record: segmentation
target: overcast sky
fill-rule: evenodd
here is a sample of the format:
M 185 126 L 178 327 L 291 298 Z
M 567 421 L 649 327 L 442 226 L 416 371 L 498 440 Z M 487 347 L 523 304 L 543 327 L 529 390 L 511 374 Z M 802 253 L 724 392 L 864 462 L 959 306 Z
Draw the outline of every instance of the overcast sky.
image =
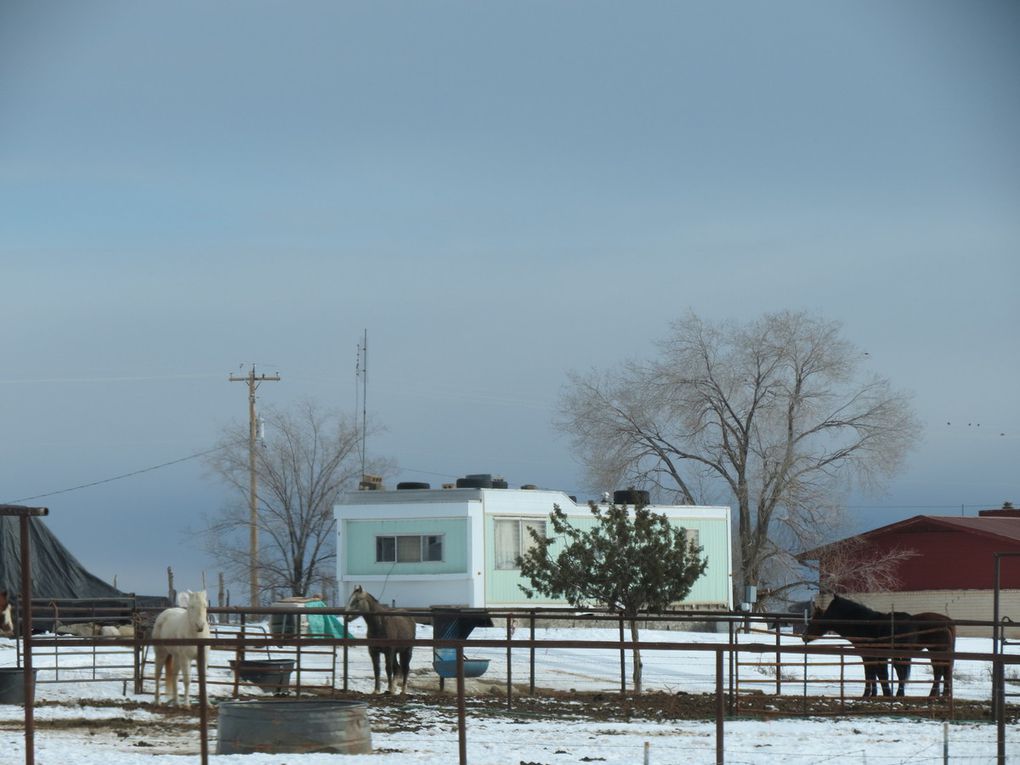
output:
M 1020 6 L 1015 2 L 370 2 L 49 2 L 4 0 L 0 19 L 0 502 L 30 498 L 168 463 L 210 448 L 225 425 L 247 421 L 246 386 L 226 380 L 246 363 L 283 378 L 260 389 L 261 408 L 307 399 L 354 413 L 356 348 L 366 329 L 369 345 L 368 410 L 388 431 L 368 441 L 368 452 L 397 460 L 400 480 L 442 481 L 482 471 L 585 496 L 576 459 L 550 422 L 567 373 L 648 356 L 674 320 L 690 309 L 707 319 L 748 320 L 777 309 L 806 310 L 836 321 L 894 386 L 914 391 L 926 438 L 885 494 L 856 500 L 863 528 L 919 513 L 956 514 L 1020 499 L 1017 308 L 1020 256 Z M 129 478 L 26 501 L 51 508 L 47 523 L 91 571 L 127 590 L 161 594 L 170 565 L 182 590 L 219 571 L 189 535 L 229 497 L 196 459 Z

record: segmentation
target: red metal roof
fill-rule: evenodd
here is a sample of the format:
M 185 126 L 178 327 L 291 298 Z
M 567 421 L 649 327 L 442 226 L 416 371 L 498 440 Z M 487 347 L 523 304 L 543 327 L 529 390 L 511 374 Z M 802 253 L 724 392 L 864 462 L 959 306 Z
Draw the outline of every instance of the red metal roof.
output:
M 947 517 L 920 515 L 881 527 L 801 553 L 797 558 L 803 560 L 817 560 L 832 546 L 853 538 L 867 539 L 915 529 L 934 528 L 950 529 L 1011 542 L 1020 548 L 1020 518 L 1006 517 Z

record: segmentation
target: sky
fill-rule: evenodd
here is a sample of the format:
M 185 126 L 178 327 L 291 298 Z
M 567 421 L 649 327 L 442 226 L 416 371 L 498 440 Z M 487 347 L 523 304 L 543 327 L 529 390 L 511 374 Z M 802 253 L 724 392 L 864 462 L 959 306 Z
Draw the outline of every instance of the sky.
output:
M 49 507 L 48 525 L 92 572 L 128 591 L 161 594 L 170 565 L 181 590 L 219 572 L 197 541 L 203 519 L 234 499 L 194 455 L 210 449 L 226 426 L 247 421 L 247 387 L 227 380 L 251 368 L 282 377 L 258 390 L 260 409 L 307 401 L 355 414 L 357 346 L 368 332 L 367 411 L 385 431 L 367 441 L 368 454 L 396 460 L 398 480 L 446 481 L 486 472 L 587 497 L 580 464 L 552 420 L 568 375 L 650 356 L 673 321 L 691 310 L 707 320 L 750 321 L 771 310 L 807 311 L 842 324 L 844 336 L 866 351 L 873 369 L 913 395 L 926 435 L 903 472 L 879 495 L 854 499 L 854 518 L 866 529 L 922 512 L 958 515 L 1020 499 L 1020 419 L 1015 388 L 1020 368 L 1012 300 L 1020 277 L 1020 7 L 1011 2 L 591 2 L 210 2 L 140 3 L 5 0 L 0 11 L 0 499 Z

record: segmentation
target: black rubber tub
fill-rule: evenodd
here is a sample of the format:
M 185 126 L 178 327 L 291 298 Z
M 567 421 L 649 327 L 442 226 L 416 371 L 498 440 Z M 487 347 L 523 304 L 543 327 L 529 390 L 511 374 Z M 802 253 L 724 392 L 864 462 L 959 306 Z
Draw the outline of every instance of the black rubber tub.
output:
M 0 704 L 25 704 L 24 668 L 0 668 Z M 33 669 L 33 677 L 37 676 L 38 671 Z
M 365 702 L 330 699 L 274 699 L 237 702 L 222 702 L 219 707 L 217 754 L 284 753 L 317 753 L 358 754 L 372 752 L 371 735 Z
M 290 677 L 295 664 L 295 660 L 244 660 L 239 663 L 231 659 L 230 664 L 231 669 L 235 670 L 242 680 L 257 686 L 264 691 L 273 693 L 277 695 L 287 695 L 290 683 Z

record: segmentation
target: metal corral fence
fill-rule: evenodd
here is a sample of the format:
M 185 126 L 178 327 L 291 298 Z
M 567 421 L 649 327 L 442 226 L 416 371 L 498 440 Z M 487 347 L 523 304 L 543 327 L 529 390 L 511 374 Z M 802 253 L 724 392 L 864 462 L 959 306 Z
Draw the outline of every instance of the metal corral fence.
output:
M 542 680 L 536 665 L 537 654 L 564 649 L 598 652 L 602 656 L 619 654 L 618 691 L 627 694 L 633 649 L 640 649 L 646 689 L 656 682 L 658 662 L 675 665 L 681 654 L 694 654 L 705 674 L 697 680 L 700 691 L 714 695 L 717 763 L 724 762 L 725 720 L 741 714 L 741 699 L 752 693 L 801 694 L 805 699 L 816 682 L 809 674 L 824 665 L 838 665 L 838 697 L 845 701 L 848 687 L 862 688 L 861 655 L 885 656 L 889 650 L 854 650 L 845 645 L 784 644 L 782 638 L 799 620 L 787 614 L 754 615 L 711 612 L 682 612 L 642 615 L 642 628 L 679 631 L 675 641 L 628 640 L 629 626 L 616 614 L 565 609 L 506 610 L 432 609 L 390 615 L 411 615 L 420 623 L 430 623 L 438 616 L 448 618 L 492 619 L 484 639 L 416 639 L 410 644 L 420 650 L 448 649 L 454 651 L 460 762 L 466 765 L 465 651 L 506 652 L 505 676 L 492 684 L 505 683 L 507 709 L 513 708 L 514 686 L 526 674 L 529 694 L 539 693 Z M 307 691 L 338 693 L 350 690 L 350 651 L 409 644 L 405 642 L 334 636 L 273 634 L 266 626 L 266 616 L 306 614 L 304 609 L 280 607 L 255 609 L 209 608 L 214 636 L 207 640 L 160 640 L 161 645 L 197 645 L 201 652 L 210 651 L 208 668 L 227 668 L 232 674 L 232 696 L 238 696 L 242 687 L 241 670 L 245 661 L 284 654 L 292 659 L 294 678 L 260 685 L 266 690 L 300 694 Z M 30 641 L 39 683 L 118 681 L 140 694 L 152 668 L 147 656 L 154 642 L 144 631 L 156 614 L 138 610 L 131 614 L 132 636 L 92 634 L 40 635 Z M 1020 656 L 997 648 L 996 652 L 933 654 L 898 646 L 895 654 L 915 659 L 948 658 L 986 663 L 992 680 L 1006 676 L 1005 669 L 1020 666 Z M 618 633 L 617 640 L 537 639 L 537 628 L 548 625 L 560 627 L 611 627 Z M 1003 682 L 990 686 L 988 702 L 995 715 L 1000 762 L 1005 762 L 1006 691 Z M 212 683 L 204 670 L 197 673 L 202 763 L 208 759 L 208 686 Z M 62 604 L 59 624 L 100 624 L 114 617 L 98 609 L 75 614 L 69 604 Z M 711 643 L 684 641 L 682 635 L 694 627 L 724 634 L 726 639 Z M 341 619 L 345 633 L 360 614 L 329 608 L 316 611 Z M 617 682 L 608 666 L 601 687 L 614 687 Z M 940 707 L 947 720 L 954 714 L 951 698 Z M 855 664 L 855 680 L 848 679 L 845 667 Z M 521 653 L 526 655 L 527 670 L 521 672 Z M 791 679 L 794 668 L 801 668 L 802 676 Z M 936 707 L 926 706 L 926 717 Z

